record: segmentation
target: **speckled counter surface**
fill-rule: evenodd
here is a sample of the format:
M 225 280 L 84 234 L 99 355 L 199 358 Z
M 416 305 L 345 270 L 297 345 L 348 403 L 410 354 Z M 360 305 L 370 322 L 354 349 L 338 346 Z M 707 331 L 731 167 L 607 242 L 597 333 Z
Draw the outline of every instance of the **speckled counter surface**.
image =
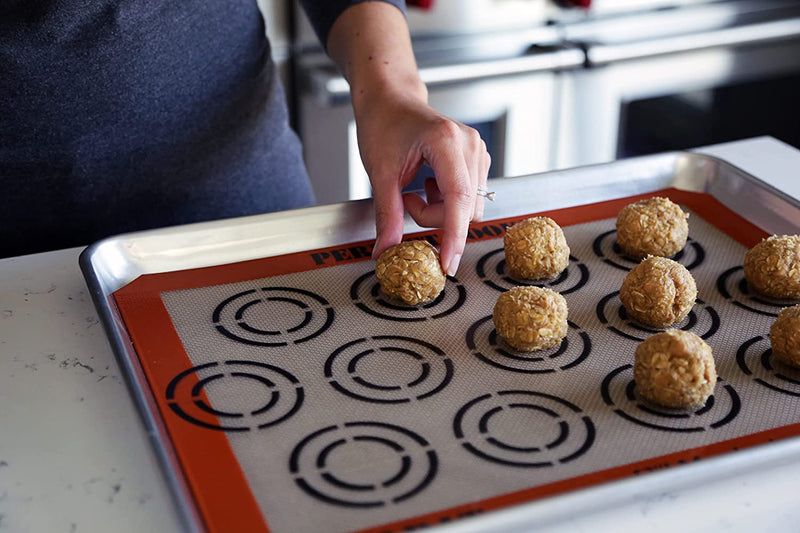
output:
M 0 532 L 180 531 L 180 524 L 145 431 L 124 384 L 120 372 L 90 298 L 77 262 L 80 248 L 0 260 Z M 795 496 L 800 488 L 800 457 L 766 470 L 741 474 L 688 489 L 666 491 L 654 498 L 632 498 L 631 503 L 581 516 L 574 516 L 540 529 L 548 531 L 620 531 L 645 530 L 664 533 L 677 530 L 740 531 L 796 531 L 800 518 Z M 800 198 L 800 152 L 773 140 L 761 138 L 702 149 L 703 153 L 719 156 L 755 175 L 793 197 Z
M 142 531 L 177 532 L 178 523 L 143 426 L 131 400 L 78 267 L 79 248 L 9 259 L 0 261 L 0 531 L 27 532 Z

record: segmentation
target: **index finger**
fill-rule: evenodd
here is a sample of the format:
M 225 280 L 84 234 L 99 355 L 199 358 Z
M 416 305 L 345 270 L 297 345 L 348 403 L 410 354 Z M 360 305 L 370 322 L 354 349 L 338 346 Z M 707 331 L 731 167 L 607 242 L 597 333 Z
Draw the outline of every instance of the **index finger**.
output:
M 432 164 L 444 205 L 443 235 L 440 250 L 440 257 L 443 269 L 452 277 L 456 274 L 465 246 L 469 223 L 473 216 L 476 195 L 468 169 L 467 165 L 462 155 L 448 154 Z

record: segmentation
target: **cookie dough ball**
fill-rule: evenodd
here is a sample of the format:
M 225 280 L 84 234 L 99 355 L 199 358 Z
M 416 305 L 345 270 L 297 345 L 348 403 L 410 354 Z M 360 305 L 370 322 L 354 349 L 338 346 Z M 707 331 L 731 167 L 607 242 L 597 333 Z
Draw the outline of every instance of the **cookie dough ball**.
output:
M 690 272 L 681 264 L 663 257 L 648 256 L 628 273 L 622 284 L 619 297 L 629 316 L 638 323 L 655 328 L 664 328 L 683 320 L 691 310 L 697 296 L 696 282 Z
M 570 250 L 562 230 L 555 221 L 547 217 L 533 217 L 519 222 L 508 229 L 504 238 L 504 247 L 506 262 L 510 272 L 513 277 L 526 280 L 549 279 L 556 277 L 568 266 Z
M 654 197 L 626 205 L 619 213 L 616 221 L 617 237 L 617 242 L 624 253 L 632 257 L 641 258 L 651 255 L 666 257 L 671 257 L 684 248 L 688 237 L 688 215 L 676 204 L 667 198 L 659 197 Z
M 653 335 L 638 345 L 635 352 L 634 377 L 639 395 L 646 400 L 664 406 L 674 408 L 689 408 L 703 406 L 713 392 L 717 378 L 711 347 L 694 333 L 673 329 Z
M 420 240 L 402 242 L 388 249 L 379 256 L 376 265 L 376 276 L 384 293 L 390 297 L 399 299 L 409 305 L 415 305 L 433 300 L 439 295 L 444 288 L 446 277 L 440 263 L 439 255 L 435 248 L 426 241 Z
M 559 345 L 567 333 L 567 320 L 568 310 L 566 301 L 562 295 L 550 289 L 532 286 L 512 288 L 499 296 L 493 311 L 493 320 L 496 332 L 513 348 L 523 351 L 531 351 L 549 348 Z
M 772 353 L 775 359 L 785 364 L 798 368 L 800 368 L 800 305 L 796 305 L 784 309 L 779 313 L 778 317 L 771 327 L 769 335 L 772 349 Z
M 744 274 L 748 285 L 763 295 L 778 299 L 800 299 L 800 235 L 773 235 L 757 244 L 746 253 L 744 261 Z

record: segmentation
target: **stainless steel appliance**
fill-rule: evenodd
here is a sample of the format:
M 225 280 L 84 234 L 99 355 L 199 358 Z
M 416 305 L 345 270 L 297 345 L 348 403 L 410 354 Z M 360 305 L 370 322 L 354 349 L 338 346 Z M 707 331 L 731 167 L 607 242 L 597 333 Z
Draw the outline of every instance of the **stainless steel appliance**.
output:
M 579 43 L 586 52 L 586 67 L 562 74 L 557 166 L 565 167 L 609 161 L 621 157 L 694 147 L 761 135 L 772 135 L 796 146 L 800 144 L 800 1 L 766 0 L 762 1 L 729 1 L 683 6 L 679 8 L 596 17 L 561 25 L 565 41 Z
M 490 177 L 511 176 L 613 160 L 619 157 L 689 147 L 766 134 L 800 144 L 798 127 L 788 118 L 800 116 L 796 95 L 800 86 L 800 3 L 796 0 L 481 0 L 436 0 L 428 10 L 409 9 L 409 24 L 422 78 L 428 84 L 431 104 L 442 112 L 481 131 L 493 160 Z M 298 14 L 294 53 L 297 126 L 305 145 L 307 164 L 319 202 L 327 203 L 370 196 L 369 183 L 358 153 L 354 120 L 349 106 L 347 85 L 321 51 L 305 18 Z M 777 93 L 786 95 L 781 105 L 766 106 L 759 113 L 743 113 L 757 102 L 774 102 Z M 739 128 L 725 126 L 733 117 Z

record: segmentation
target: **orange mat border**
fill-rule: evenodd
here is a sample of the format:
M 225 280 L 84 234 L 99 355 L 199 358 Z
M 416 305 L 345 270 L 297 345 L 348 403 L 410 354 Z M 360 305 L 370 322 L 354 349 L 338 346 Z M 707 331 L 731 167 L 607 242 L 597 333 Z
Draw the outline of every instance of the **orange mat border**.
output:
M 368 260 L 371 255 L 373 240 L 230 264 L 171 272 L 143 275 L 113 294 L 165 425 L 202 518 L 209 531 L 270 531 L 224 432 L 215 432 L 190 424 L 174 415 L 168 405 L 164 392 L 174 376 L 192 366 L 160 296 L 162 292 L 238 282 Z M 386 532 L 446 522 L 459 518 L 642 473 L 800 434 L 800 423 L 766 431 L 542 485 L 365 530 Z M 563 227 L 615 217 L 622 207 L 633 201 L 654 196 L 665 196 L 685 206 L 746 247 L 751 247 L 765 237 L 766 233 L 707 194 L 673 189 L 666 189 L 629 197 L 538 213 L 552 218 Z M 471 242 L 499 238 L 508 226 L 532 214 L 472 224 L 467 238 Z M 437 244 L 440 235 L 439 231 L 425 231 L 406 238 L 426 238 Z

